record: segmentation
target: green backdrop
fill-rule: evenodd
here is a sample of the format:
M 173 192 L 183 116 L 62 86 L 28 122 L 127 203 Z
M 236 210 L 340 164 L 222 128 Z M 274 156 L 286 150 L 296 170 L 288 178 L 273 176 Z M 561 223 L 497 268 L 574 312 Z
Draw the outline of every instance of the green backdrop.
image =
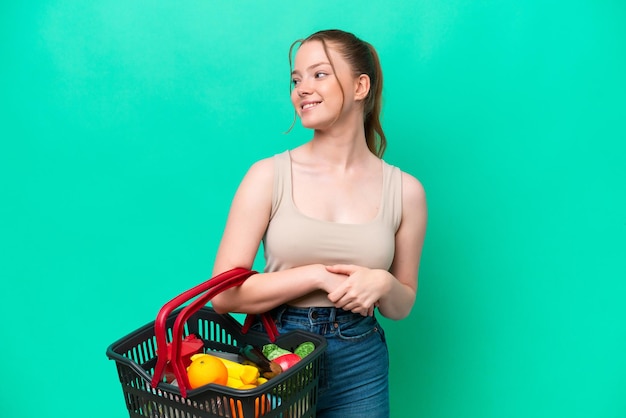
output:
M 250 163 L 306 141 L 311 134 L 300 128 L 285 136 L 293 115 L 288 96 L 289 71 L 286 53 L 292 41 L 319 29 L 337 27 L 351 31 L 378 46 L 386 77 L 384 122 L 390 145 L 385 160 L 420 178 L 428 193 L 430 216 L 416 304 L 410 317 L 400 322 L 385 321 L 391 355 L 392 416 L 433 418 L 626 417 L 626 105 L 626 5 L 620 1 L 471 0 L 357 1 L 298 3 L 283 1 L 41 1 L 31 2 L 4 1 L 0 7 L 0 120 L 1 336 L 0 416 L 7 417 L 127 417 L 114 363 L 104 356 L 107 345 L 153 319 L 159 307 L 173 296 L 208 277 L 233 192 Z

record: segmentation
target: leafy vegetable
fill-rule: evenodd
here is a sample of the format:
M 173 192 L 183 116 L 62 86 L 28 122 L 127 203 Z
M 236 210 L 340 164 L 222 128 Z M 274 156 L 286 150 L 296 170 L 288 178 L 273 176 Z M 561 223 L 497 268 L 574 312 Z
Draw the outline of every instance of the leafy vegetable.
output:
M 262 352 L 269 361 L 273 360 L 278 357 L 284 354 L 290 354 L 291 352 L 282 348 L 275 344 L 267 344 L 262 347 Z
M 294 353 L 298 355 L 301 358 L 303 358 L 310 354 L 315 350 L 315 344 L 309 341 L 307 341 L 302 343 L 294 350 Z

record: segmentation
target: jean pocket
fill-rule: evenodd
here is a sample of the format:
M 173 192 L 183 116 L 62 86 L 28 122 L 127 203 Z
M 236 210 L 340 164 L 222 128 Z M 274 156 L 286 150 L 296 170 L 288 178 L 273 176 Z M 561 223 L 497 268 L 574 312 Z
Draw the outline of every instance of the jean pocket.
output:
M 337 334 L 341 339 L 349 341 L 358 341 L 374 335 L 380 335 L 382 339 L 382 330 L 376 319 L 373 317 L 362 317 L 343 322 L 338 322 Z

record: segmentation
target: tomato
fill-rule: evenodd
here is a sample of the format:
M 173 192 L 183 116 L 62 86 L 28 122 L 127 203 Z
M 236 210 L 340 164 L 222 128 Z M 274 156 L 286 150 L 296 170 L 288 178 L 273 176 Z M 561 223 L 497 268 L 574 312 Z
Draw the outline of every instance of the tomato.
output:
M 274 359 L 273 361 L 280 365 L 283 371 L 287 370 L 299 362 L 302 359 L 297 354 L 291 353 L 286 353 L 288 354 L 283 354 L 280 356 Z

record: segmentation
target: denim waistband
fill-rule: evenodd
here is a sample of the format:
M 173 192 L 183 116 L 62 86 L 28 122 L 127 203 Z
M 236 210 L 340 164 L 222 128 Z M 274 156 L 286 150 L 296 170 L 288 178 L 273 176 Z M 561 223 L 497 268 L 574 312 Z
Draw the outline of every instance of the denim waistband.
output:
M 307 319 L 314 323 L 340 322 L 363 318 L 362 315 L 341 309 L 330 307 L 297 307 L 284 305 L 276 309 L 275 314 L 276 319 L 279 320 L 285 317 L 290 317 L 296 319 Z

